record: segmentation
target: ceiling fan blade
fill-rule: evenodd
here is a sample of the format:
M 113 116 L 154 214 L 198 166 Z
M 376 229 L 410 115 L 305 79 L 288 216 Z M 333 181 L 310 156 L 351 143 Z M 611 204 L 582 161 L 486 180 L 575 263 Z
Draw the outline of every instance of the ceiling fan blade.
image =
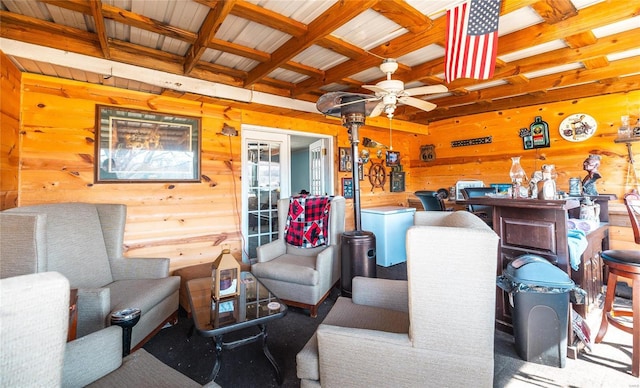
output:
M 376 93 L 380 93 L 387 94 L 390 92 L 385 89 L 379 86 L 375 85 L 362 85 L 362 88 L 367 89 Z
M 437 105 L 427 101 L 412 97 L 398 97 L 398 101 L 402 103 L 428 112 L 436 108 L 438 106 Z
M 371 112 L 370 115 L 370 117 L 376 117 L 380 115 L 384 109 L 384 104 L 385 103 L 381 102 L 377 104 Z
M 447 87 L 443 85 L 433 85 L 429 86 L 425 86 L 408 89 L 404 90 L 404 96 L 410 96 L 423 95 L 428 94 L 443 93 L 448 91 Z

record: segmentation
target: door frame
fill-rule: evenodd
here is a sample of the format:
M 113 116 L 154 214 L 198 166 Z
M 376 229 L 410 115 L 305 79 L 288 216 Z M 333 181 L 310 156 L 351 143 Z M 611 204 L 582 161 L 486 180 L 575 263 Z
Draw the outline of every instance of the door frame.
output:
M 280 165 L 281 169 L 280 198 L 285 198 L 291 196 L 291 156 L 290 139 L 295 136 L 310 137 L 316 139 L 325 139 L 326 151 L 326 166 L 334 166 L 334 150 L 333 137 L 330 135 L 326 135 L 278 128 L 247 124 L 242 124 L 241 129 L 241 164 L 243 168 L 241 176 L 245 175 L 245 167 L 249 165 L 247 160 L 248 152 L 247 145 L 249 140 L 266 141 L 282 141 L 284 147 L 281 151 Z M 242 211 L 241 224 L 241 230 L 242 236 L 247 236 L 249 231 L 248 208 L 248 193 L 249 183 L 247 179 L 241 179 L 242 183 L 241 196 L 241 207 Z M 327 192 L 331 195 L 335 194 L 335 173 L 333 168 L 329 168 L 326 172 Z M 248 243 L 247 239 L 243 237 L 243 261 L 248 261 L 249 257 L 245 257 L 245 252 L 248 252 Z

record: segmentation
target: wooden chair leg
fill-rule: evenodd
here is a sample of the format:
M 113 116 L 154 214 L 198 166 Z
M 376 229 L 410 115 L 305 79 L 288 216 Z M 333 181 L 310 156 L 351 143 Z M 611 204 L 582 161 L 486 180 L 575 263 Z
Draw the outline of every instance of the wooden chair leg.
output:
M 607 289 L 604 306 L 603 308 L 601 324 L 597 335 L 594 343 L 600 343 L 607 331 L 609 322 L 608 321 L 608 314 L 612 311 L 614 298 L 615 298 L 615 289 L 617 280 L 617 276 L 611 270 L 609 273 L 607 283 Z

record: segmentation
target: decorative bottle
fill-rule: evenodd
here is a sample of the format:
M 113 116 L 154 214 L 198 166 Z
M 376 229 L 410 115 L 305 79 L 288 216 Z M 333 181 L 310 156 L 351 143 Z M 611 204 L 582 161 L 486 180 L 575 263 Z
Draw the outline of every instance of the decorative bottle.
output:
M 530 126 L 530 131 L 533 143 L 533 148 L 550 147 L 549 131 L 549 127 L 547 123 L 543 121 L 541 116 L 536 116 L 534 122 Z
M 554 165 L 542 165 L 542 180 L 538 182 L 538 199 L 549 200 L 555 199 L 556 191 L 556 183 L 554 179 Z
M 510 158 L 512 159 L 512 163 L 509 174 L 512 181 L 512 198 L 526 198 L 528 192 L 527 188 L 522 186 L 522 182 L 526 179 L 526 173 L 522 167 L 520 163 L 520 156 Z

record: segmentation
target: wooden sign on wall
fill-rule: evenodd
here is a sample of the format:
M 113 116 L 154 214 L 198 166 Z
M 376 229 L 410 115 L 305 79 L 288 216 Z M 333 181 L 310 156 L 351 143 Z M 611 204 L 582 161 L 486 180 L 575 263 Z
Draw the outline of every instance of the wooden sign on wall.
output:
M 492 142 L 492 136 L 488 136 L 484 137 L 478 138 L 451 141 L 451 147 L 453 148 L 457 147 L 468 146 L 493 143 Z

